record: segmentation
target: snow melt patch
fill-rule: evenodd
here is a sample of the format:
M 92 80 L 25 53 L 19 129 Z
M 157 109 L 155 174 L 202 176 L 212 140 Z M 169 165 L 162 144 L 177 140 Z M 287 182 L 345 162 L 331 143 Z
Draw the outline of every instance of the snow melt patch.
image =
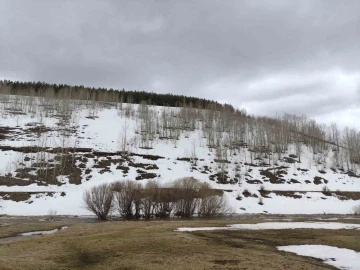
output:
M 268 230 L 291 229 L 329 229 L 333 230 L 346 229 L 360 229 L 360 224 L 341 223 L 333 222 L 264 222 L 266 223 L 246 224 L 237 224 L 227 225 L 227 227 L 194 227 L 196 228 L 186 227 L 179 228 L 175 231 L 185 232 L 198 231 L 225 230 Z
M 59 229 L 48 230 L 44 231 L 37 231 L 21 233 L 14 236 L 4 238 L 0 238 L 0 244 L 5 244 L 21 240 L 38 236 L 45 235 L 53 234 L 57 232 L 68 228 L 68 226 L 64 226 Z
M 331 265 L 340 269 L 355 270 L 360 269 L 360 253 L 349 249 L 335 247 L 323 245 L 293 245 L 289 246 L 281 246 L 276 248 L 279 250 L 294 253 L 301 256 L 305 256 L 317 258 L 324 260 L 324 263 Z
M 45 235 L 52 234 L 57 232 L 61 230 L 67 229 L 68 227 L 69 226 L 64 226 L 59 229 L 55 229 L 51 230 L 40 231 L 28 232 L 19 234 L 19 236 L 28 236 Z

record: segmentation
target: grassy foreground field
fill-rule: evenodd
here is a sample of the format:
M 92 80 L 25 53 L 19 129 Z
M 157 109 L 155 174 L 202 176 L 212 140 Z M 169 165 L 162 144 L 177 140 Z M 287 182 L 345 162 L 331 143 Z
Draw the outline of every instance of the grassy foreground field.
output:
M 289 253 L 277 251 L 275 246 L 297 244 L 321 244 L 347 248 L 360 252 L 360 233 L 356 230 L 303 230 L 230 231 L 173 232 L 180 227 L 223 226 L 234 223 L 254 223 L 261 220 L 256 219 L 206 220 L 138 221 L 126 221 L 90 223 L 86 221 L 75 221 L 70 219 L 61 221 L 41 221 L 34 219 L 17 221 L 16 219 L 1 219 L 0 237 L 12 236 L 20 232 L 58 228 L 64 225 L 70 225 L 70 228 L 52 235 L 46 235 L 0 245 L 0 269 L 119 269 L 267 269 L 336 269 L 318 260 L 299 256 Z M 360 223 L 359 219 L 353 220 L 347 220 L 343 222 Z

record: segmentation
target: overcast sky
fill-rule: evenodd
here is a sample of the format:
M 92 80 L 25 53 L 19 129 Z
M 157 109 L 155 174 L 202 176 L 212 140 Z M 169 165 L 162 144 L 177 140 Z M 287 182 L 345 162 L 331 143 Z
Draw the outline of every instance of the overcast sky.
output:
M 265 1 L 225 0 L 182 1 L 88 0 L 0 0 L 0 79 L 30 80 L 83 85 L 190 95 L 226 102 L 257 115 L 274 115 L 286 112 L 307 115 L 323 122 L 335 121 L 342 126 L 347 125 L 360 127 L 360 5 L 358 0 L 317 0 L 287 1 L 279 0 Z

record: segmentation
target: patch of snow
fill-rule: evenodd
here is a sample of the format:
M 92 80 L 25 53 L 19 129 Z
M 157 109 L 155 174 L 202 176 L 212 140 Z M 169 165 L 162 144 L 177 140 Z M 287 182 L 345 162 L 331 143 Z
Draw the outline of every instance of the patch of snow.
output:
M 100 151 L 114 152 L 119 150 L 118 139 L 124 133 L 125 127 L 130 144 L 130 151 L 139 154 L 159 155 L 165 158 L 153 161 L 134 156 L 134 162 L 155 163 L 160 169 L 151 171 L 159 175 L 154 180 L 161 184 L 170 182 L 180 177 L 193 177 L 210 184 L 212 188 L 231 191 L 224 194 L 235 213 L 303 214 L 349 214 L 358 201 L 352 200 L 341 200 L 335 196 L 326 196 L 321 192 L 325 185 L 332 191 L 360 191 L 360 180 L 339 170 L 331 171 L 333 151 L 329 149 L 325 163 L 318 164 L 310 147 L 302 147 L 301 162 L 290 164 L 280 159 L 275 163 L 269 160 L 272 167 L 287 166 L 286 173 L 282 178 L 286 181 L 281 184 L 274 184 L 261 176 L 261 171 L 271 167 L 249 166 L 251 153 L 248 148 L 243 147 L 231 153 L 228 149 L 227 156 L 230 163 L 226 165 L 230 178 L 238 178 L 238 184 L 219 184 L 214 181 L 209 180 L 209 176 L 218 172 L 218 164 L 214 161 L 216 154 L 215 149 L 209 149 L 202 123 L 198 121 L 194 130 L 181 130 L 178 140 L 156 138 L 150 142 L 153 149 L 140 149 L 141 139 L 139 133 L 141 121 L 137 115 L 139 105 L 129 104 L 117 104 L 113 107 L 105 107 L 98 104 L 94 107 L 71 101 L 71 124 L 78 131 L 67 138 L 59 137 L 59 127 L 60 119 L 54 116 L 62 113 L 62 107 L 67 108 L 67 101 L 33 98 L 29 99 L 32 105 L 24 101 L 24 115 L 13 116 L 1 113 L 2 108 L 0 103 L 0 113 L 1 126 L 15 128 L 16 132 L 0 141 L 0 145 L 21 147 L 28 146 L 59 147 L 64 143 L 70 147 L 82 147 Z M 82 197 L 84 190 L 103 183 L 133 179 L 138 175 L 135 168 L 131 167 L 126 175 L 112 164 L 108 171 L 100 173 L 100 169 L 93 167 L 96 163 L 92 157 L 83 164 L 92 171 L 87 175 L 81 174 L 82 185 L 70 184 L 67 175 L 58 176 L 58 180 L 64 184 L 46 186 L 35 184 L 19 186 L 0 185 L 0 192 L 56 192 L 53 197 L 32 195 L 29 200 L 19 202 L 8 200 L 1 201 L 0 213 L 12 215 L 46 215 L 50 209 L 56 209 L 59 215 L 86 215 L 90 213 L 83 207 Z M 35 153 L 20 153 L 13 151 L 0 151 L 0 176 L 11 175 L 15 177 L 17 168 L 30 167 L 41 158 Z M 297 198 L 286 197 L 273 193 L 269 193 L 269 198 L 263 198 L 263 205 L 259 205 L 259 190 L 261 185 L 267 190 L 296 191 Z M 27 138 L 23 130 L 29 128 L 29 123 L 41 123 L 52 130 L 38 137 L 34 134 Z M 178 112 L 179 108 L 148 106 L 160 126 L 159 130 L 164 130 L 161 118 L 163 113 Z M 194 170 L 189 162 L 176 160 L 183 157 L 197 157 L 197 166 Z M 316 185 L 313 180 L 316 176 L 324 178 L 329 183 Z M 133 110 L 134 116 L 124 117 L 127 106 Z M 49 105 L 59 111 L 45 112 L 44 105 Z M 296 149 L 290 143 L 286 154 L 295 153 Z M 246 188 L 253 196 L 246 197 L 242 194 Z M 251 184 L 248 180 L 259 180 L 263 184 Z M 45 153 L 48 160 L 54 158 L 55 154 Z M 10 97 L 18 101 L 26 100 L 26 97 Z M 212 172 L 201 172 L 206 165 Z M 93 113 L 97 116 L 93 120 L 87 117 Z M 149 180 L 140 180 L 145 184 Z M 290 182 L 297 179 L 298 183 Z M 319 170 L 327 172 L 321 174 Z M 63 191 L 66 195 L 60 196 Z M 90 180 L 85 178 L 91 176 Z
M 227 227 L 194 227 L 196 228 L 186 227 L 179 228 L 175 231 L 185 232 L 198 231 L 225 230 L 269 230 L 292 229 L 329 229 L 333 230 L 348 229 L 356 229 L 356 230 L 360 229 L 360 224 L 341 223 L 331 222 L 264 222 L 266 223 L 246 224 L 237 224 L 227 225 Z
M 360 253 L 349 249 L 335 247 L 323 245 L 293 245 L 289 246 L 281 246 L 276 248 L 279 250 L 294 253 L 301 256 L 305 256 L 312 257 L 324 260 L 324 263 L 331 265 L 340 269 L 355 270 L 360 269 Z

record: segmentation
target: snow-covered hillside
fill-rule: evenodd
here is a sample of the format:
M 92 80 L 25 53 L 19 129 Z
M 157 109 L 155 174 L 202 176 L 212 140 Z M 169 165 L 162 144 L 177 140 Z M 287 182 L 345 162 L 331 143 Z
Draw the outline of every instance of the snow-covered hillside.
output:
M 279 152 L 271 150 L 256 152 L 242 136 L 254 133 L 247 131 L 250 127 L 237 125 L 236 120 L 228 122 L 215 112 L 188 108 L 176 108 L 129 104 L 102 103 L 0 95 L 0 190 L 2 213 L 17 215 L 46 215 L 51 209 L 59 214 L 80 215 L 90 214 L 82 205 L 83 191 L 93 186 L 125 179 L 137 180 L 145 183 L 151 179 L 163 183 L 190 176 L 211 184 L 214 189 L 223 189 L 234 213 L 278 213 L 295 214 L 326 213 L 351 213 L 353 207 L 359 203 L 360 197 L 360 178 L 356 176 L 357 165 L 352 165 L 352 173 L 343 167 L 345 150 L 326 143 L 321 151 L 316 151 L 309 145 L 297 142 L 286 144 L 286 151 Z

